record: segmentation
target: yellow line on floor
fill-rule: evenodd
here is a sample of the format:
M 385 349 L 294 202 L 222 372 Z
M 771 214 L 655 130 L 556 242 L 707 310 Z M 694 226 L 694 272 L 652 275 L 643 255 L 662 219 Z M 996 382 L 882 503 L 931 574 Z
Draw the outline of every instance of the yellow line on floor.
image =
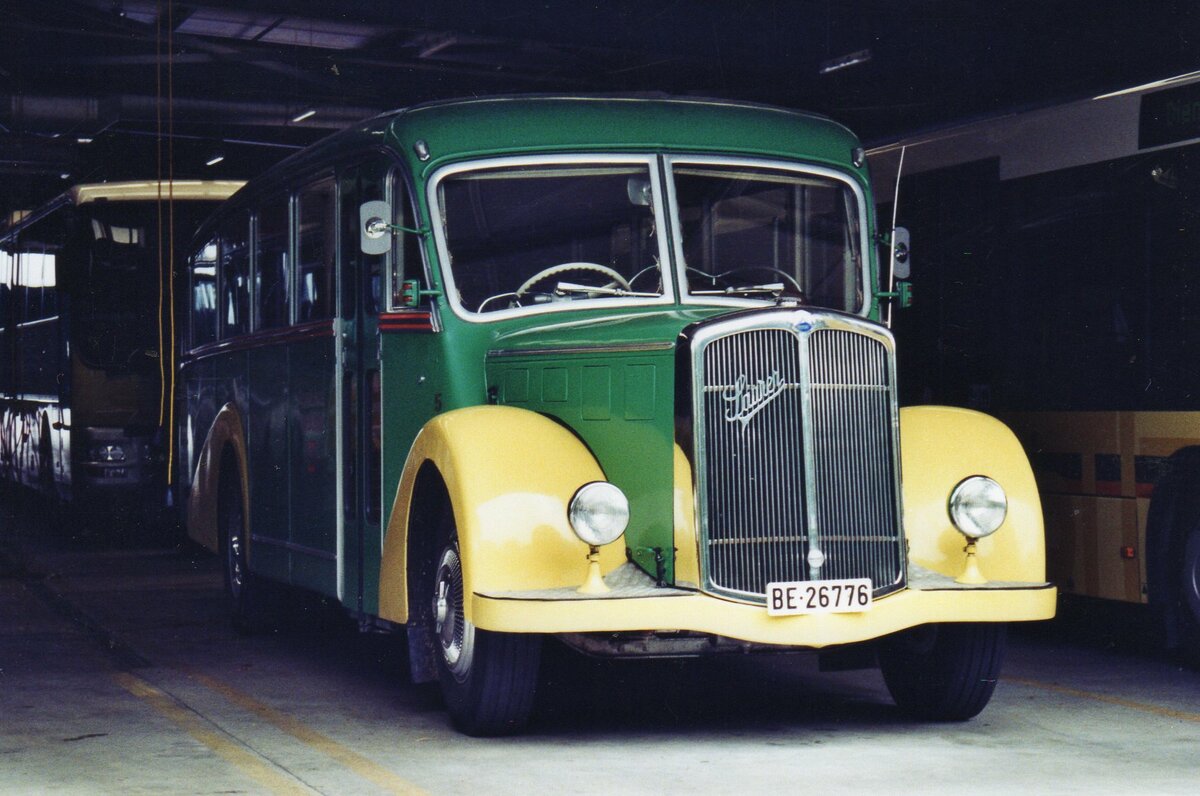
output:
M 1003 681 L 1085 699 L 1107 703 L 1167 718 L 1200 723 L 1200 714 L 1166 708 L 1113 696 L 1080 690 L 1059 685 L 1021 678 L 1014 678 L 1004 677 Z
M 212 727 L 196 713 L 184 707 L 169 695 L 143 680 L 128 673 L 121 672 L 114 674 L 115 681 L 130 693 L 147 703 L 184 730 L 195 739 L 235 766 L 261 786 L 275 794 L 311 794 L 312 790 L 282 773 L 278 768 L 260 758 Z
M 319 732 L 298 720 L 264 704 L 245 693 L 212 677 L 195 671 L 187 670 L 188 675 L 233 703 L 252 713 L 302 742 L 323 753 L 363 778 L 392 793 L 408 795 L 425 794 L 423 790 L 393 772 Z

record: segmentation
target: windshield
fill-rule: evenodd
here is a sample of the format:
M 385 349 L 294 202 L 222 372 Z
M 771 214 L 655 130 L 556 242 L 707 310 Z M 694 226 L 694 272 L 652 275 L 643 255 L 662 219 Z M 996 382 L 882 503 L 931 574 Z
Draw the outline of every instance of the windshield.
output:
M 81 256 L 76 272 L 72 274 L 73 334 L 80 355 L 91 367 L 138 372 L 158 372 L 159 336 L 158 324 L 160 280 L 159 265 L 159 213 L 155 202 L 112 202 L 85 205 L 81 211 Z M 162 222 L 164 226 L 162 259 L 168 258 L 169 223 L 173 220 L 177 243 L 182 245 L 196 225 L 215 205 L 210 202 L 176 202 L 171 219 L 164 205 Z
M 821 174 L 735 164 L 675 164 L 672 169 L 687 293 L 692 297 L 754 299 L 797 298 L 813 305 L 856 313 L 862 304 L 862 273 L 859 202 L 849 183 Z
M 439 182 L 437 198 L 456 300 L 469 313 L 491 313 L 533 306 L 561 306 L 587 299 L 606 302 L 646 300 L 663 296 L 664 286 L 649 162 L 622 164 L 518 164 L 454 173 Z

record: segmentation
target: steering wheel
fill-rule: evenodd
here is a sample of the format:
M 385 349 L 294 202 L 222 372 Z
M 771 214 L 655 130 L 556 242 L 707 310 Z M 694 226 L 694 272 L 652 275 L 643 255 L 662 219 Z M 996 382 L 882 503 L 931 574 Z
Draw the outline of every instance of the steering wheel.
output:
M 723 279 L 733 274 L 749 271 L 767 271 L 777 274 L 785 279 L 795 290 L 798 294 L 802 296 L 806 295 L 804 290 L 791 274 L 785 271 L 772 266 L 760 265 L 753 265 L 734 268 L 717 275 L 716 278 Z
M 554 276 L 572 271 L 590 271 L 597 272 L 609 278 L 613 284 L 619 285 L 623 290 L 631 290 L 629 282 L 619 273 L 610 267 L 595 263 L 579 261 L 560 264 L 548 267 L 536 273 L 529 278 L 515 291 L 514 296 L 518 300 L 527 293 L 539 282 Z

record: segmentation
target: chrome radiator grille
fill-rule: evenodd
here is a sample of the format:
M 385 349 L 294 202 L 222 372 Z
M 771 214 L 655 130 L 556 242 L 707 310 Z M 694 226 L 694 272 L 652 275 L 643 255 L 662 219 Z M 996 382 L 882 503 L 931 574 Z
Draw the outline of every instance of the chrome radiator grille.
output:
M 762 600 L 768 582 L 870 577 L 877 597 L 903 586 L 904 558 L 899 513 L 894 384 L 890 338 L 875 327 L 851 319 L 825 319 L 806 313 L 770 313 L 768 326 L 743 318 L 697 332 L 693 340 L 695 435 L 702 574 L 707 590 L 749 600 Z

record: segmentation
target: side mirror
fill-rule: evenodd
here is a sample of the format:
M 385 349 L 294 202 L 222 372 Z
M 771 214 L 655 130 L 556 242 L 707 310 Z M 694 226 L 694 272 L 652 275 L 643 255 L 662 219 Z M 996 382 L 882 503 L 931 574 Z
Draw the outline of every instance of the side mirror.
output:
M 911 274 L 910 249 L 910 233 L 908 229 L 903 227 L 897 227 L 892 233 L 892 273 L 897 280 L 908 280 Z
M 372 255 L 386 254 L 392 246 L 391 225 L 388 220 L 391 216 L 391 207 L 388 202 L 380 200 L 364 202 L 360 207 L 359 216 L 360 248 L 363 254 Z
M 650 207 L 652 203 L 652 190 L 650 180 L 639 177 L 630 177 L 627 181 L 627 195 L 631 205 L 645 207 Z

